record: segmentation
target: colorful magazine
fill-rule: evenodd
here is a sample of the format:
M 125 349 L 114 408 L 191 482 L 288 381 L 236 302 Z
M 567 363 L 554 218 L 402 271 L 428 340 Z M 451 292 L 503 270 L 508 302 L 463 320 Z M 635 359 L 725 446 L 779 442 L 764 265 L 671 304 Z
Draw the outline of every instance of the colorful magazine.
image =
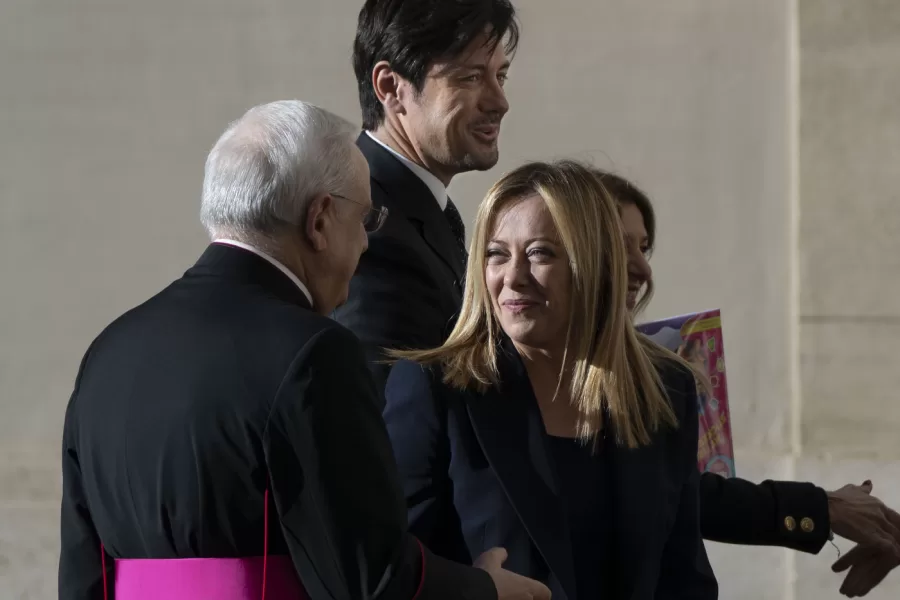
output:
M 726 477 L 735 477 L 733 442 L 728 401 L 727 383 L 720 310 L 716 309 L 641 324 L 637 326 L 638 331 L 695 365 L 707 375 L 711 389 L 710 396 L 698 390 L 698 402 L 700 433 L 698 452 L 698 467 L 701 472 L 711 472 Z

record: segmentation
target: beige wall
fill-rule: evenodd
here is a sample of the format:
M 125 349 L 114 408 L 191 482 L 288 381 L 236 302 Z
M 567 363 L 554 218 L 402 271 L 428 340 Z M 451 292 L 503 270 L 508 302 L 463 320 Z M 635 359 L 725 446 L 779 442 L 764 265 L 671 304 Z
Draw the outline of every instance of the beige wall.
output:
M 712 306 L 723 308 L 739 473 L 749 478 L 801 476 L 833 487 L 866 474 L 889 500 L 900 506 L 900 415 L 891 393 L 899 384 L 890 351 L 900 335 L 896 300 L 898 267 L 897 155 L 900 150 L 900 13 L 890 0 L 789 1 L 785 0 L 575 1 L 554 5 L 543 0 L 519 0 L 524 36 L 508 88 L 512 109 L 503 127 L 501 163 L 490 172 L 461 176 L 450 188 L 467 221 L 490 182 L 524 159 L 576 155 L 631 176 L 656 199 L 661 229 L 654 264 L 659 292 L 648 316 L 665 316 Z M 81 354 L 103 325 L 177 276 L 196 258 L 205 243 L 197 218 L 203 159 L 224 125 L 254 103 L 299 96 L 359 121 L 349 53 L 359 1 L 198 0 L 118 3 L 6 0 L 0 6 L 0 435 L 0 451 L 9 458 L 0 467 L 0 598 L 53 598 L 57 546 L 58 454 L 60 421 Z M 837 578 L 828 571 L 832 554 L 803 558 L 776 550 L 710 547 L 725 599 L 837 598 Z M 873 598 L 896 598 L 900 582 L 896 573 Z
M 900 458 L 900 409 L 897 401 L 900 388 L 900 370 L 897 349 L 900 344 L 900 116 L 900 3 L 884 0 L 869 0 L 859 3 L 802 2 L 801 230 L 802 287 L 801 307 L 804 402 L 803 433 L 808 449 L 819 453 Z

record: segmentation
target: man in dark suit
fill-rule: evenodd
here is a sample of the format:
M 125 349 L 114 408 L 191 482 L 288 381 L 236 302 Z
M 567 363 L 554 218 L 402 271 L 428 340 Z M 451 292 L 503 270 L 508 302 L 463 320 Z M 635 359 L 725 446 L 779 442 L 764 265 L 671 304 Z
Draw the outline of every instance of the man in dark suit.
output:
M 373 204 L 388 208 L 392 216 L 382 230 L 369 237 L 369 251 L 363 256 L 351 284 L 349 300 L 334 316 L 363 341 L 382 390 L 389 369 L 383 362 L 382 348 L 426 348 L 442 344 L 461 305 L 466 256 L 464 222 L 445 189 L 454 176 L 465 171 L 490 169 L 497 163 L 499 126 L 508 109 L 503 87 L 519 34 L 514 9 L 507 0 L 427 0 L 407 3 L 401 0 L 368 0 L 360 12 L 353 57 L 365 130 L 357 141 L 370 167 Z
M 245 600 L 267 590 L 270 598 L 350 599 L 481 598 L 488 600 L 525 597 L 550 598 L 545 587 L 501 569 L 503 550 L 490 551 L 472 568 L 434 556 L 408 533 L 404 501 L 391 448 L 376 400 L 377 394 L 356 337 L 327 316 L 347 297 L 348 283 L 371 232 L 384 223 L 385 209 L 371 206 L 367 163 L 353 142 L 354 129 L 342 119 L 309 104 L 292 100 L 254 107 L 225 132 L 207 158 L 201 216 L 213 242 L 190 270 L 160 293 L 115 321 L 94 341 L 83 359 L 65 417 L 62 460 L 63 480 L 59 598 L 75 600 L 99 599 L 113 591 L 123 598 L 191 598 L 190 589 L 219 600 Z

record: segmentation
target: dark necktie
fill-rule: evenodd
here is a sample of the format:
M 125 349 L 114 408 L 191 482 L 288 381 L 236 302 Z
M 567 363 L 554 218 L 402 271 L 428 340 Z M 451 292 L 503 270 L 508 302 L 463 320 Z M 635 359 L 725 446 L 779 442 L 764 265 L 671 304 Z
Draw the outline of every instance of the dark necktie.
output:
M 460 256 L 464 263 L 467 259 L 467 249 L 465 239 L 465 227 L 461 215 L 453 202 L 448 197 L 446 207 L 444 210 L 444 214 L 449 224 L 452 233 L 456 241 Z

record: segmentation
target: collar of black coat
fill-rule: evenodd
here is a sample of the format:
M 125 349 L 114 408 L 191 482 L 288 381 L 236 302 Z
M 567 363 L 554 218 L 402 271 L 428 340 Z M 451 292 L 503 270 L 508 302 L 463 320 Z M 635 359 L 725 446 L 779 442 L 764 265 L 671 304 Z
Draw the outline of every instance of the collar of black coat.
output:
M 311 310 L 311 303 L 303 292 L 289 277 L 268 261 L 252 252 L 238 247 L 213 242 L 206 249 L 197 262 L 184 276 L 189 277 L 211 277 L 258 286 L 267 292 L 283 300 Z

